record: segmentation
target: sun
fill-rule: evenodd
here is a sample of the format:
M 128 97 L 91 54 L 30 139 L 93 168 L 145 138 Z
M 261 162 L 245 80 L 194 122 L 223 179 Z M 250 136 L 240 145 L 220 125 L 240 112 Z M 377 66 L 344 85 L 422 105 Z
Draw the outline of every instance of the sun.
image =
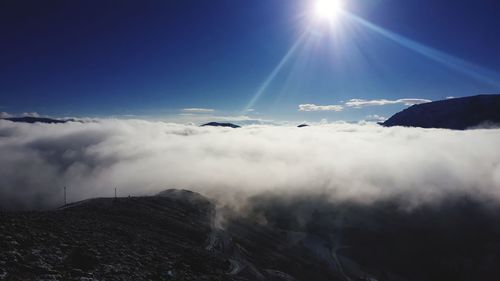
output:
M 315 4 L 314 10 L 316 18 L 322 20 L 334 21 L 338 20 L 339 17 L 343 11 L 344 7 L 342 0 L 317 0 Z

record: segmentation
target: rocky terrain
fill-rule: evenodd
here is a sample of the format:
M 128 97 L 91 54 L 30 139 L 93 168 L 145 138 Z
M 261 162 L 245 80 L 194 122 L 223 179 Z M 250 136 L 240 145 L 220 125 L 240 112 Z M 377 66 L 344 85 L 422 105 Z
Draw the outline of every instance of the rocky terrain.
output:
M 190 201 L 157 196 L 144 198 L 95 199 L 78 203 L 55 211 L 41 212 L 2 213 L 0 221 L 0 280 L 173 280 L 213 280 L 223 275 L 228 266 L 227 261 L 212 255 L 204 249 L 207 233 L 210 233 L 210 215 L 213 207 L 207 200 L 201 200 L 195 204 Z
M 500 95 L 479 95 L 468 97 L 450 99 L 415 105 L 414 105 L 394 115 L 386 121 L 381 124 L 384 126 L 400 126 L 430 128 L 443 128 L 448 129 L 463 130 L 480 126 L 485 127 L 500 126 Z
M 391 200 L 371 206 L 349 203 L 332 203 L 320 198 L 283 198 L 275 196 L 254 197 L 243 214 L 224 208 L 216 208 L 212 202 L 197 193 L 178 190 L 168 190 L 154 197 L 106 198 L 87 200 L 50 211 L 14 212 L 0 211 L 0 280 L 269 280 L 498 280 L 500 256 L 500 208 L 461 198 L 451 199 L 449 203 L 405 209 Z M 219 220 L 222 213 L 225 220 Z

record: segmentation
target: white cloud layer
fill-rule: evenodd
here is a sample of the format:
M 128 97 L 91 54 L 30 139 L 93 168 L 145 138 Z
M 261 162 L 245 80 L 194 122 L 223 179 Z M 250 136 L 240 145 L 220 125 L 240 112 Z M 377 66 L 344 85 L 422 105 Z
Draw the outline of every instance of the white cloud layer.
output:
M 431 102 L 431 100 L 425 99 L 412 98 L 409 98 L 405 99 L 390 100 L 384 99 L 373 100 L 357 99 L 352 99 L 345 103 L 346 106 L 351 107 L 360 108 L 370 106 L 380 106 L 394 104 L 403 104 L 407 106 L 424 103 Z
M 7 207 L 43 207 L 61 205 L 63 198 L 62 187 L 68 185 L 68 196 L 71 201 L 100 196 L 112 196 L 114 187 L 118 188 L 118 195 L 149 195 L 168 188 L 183 188 L 197 191 L 229 204 L 242 201 L 249 196 L 270 192 L 285 194 L 323 194 L 333 200 L 355 200 L 366 202 L 396 196 L 404 197 L 413 204 L 445 198 L 457 192 L 500 200 L 500 129 L 459 131 L 394 127 L 386 128 L 374 125 L 332 124 L 302 128 L 279 126 L 250 126 L 237 129 L 201 127 L 134 120 L 101 120 L 97 122 L 54 124 L 23 124 L 0 120 L 0 205 Z
M 342 111 L 343 107 L 344 106 L 338 105 L 324 105 L 306 104 L 300 104 L 299 107 L 299 111 L 311 112 L 312 111 L 335 111 L 337 112 Z

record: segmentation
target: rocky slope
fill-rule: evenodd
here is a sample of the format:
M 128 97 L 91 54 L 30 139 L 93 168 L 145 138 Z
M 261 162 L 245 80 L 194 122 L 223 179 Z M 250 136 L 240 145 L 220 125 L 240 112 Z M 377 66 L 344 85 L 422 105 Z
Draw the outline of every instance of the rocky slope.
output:
M 178 280 L 213 280 L 223 275 L 228 266 L 227 261 L 212 255 L 204 249 L 206 234 L 210 232 L 210 216 L 213 206 L 205 200 L 193 205 L 190 201 L 158 196 L 154 197 L 107 199 L 95 199 L 82 202 L 54 211 L 42 212 L 2 213 L 0 222 L 0 249 L 0 280 L 169 280 L 174 277 Z
M 415 105 L 412 106 L 394 115 L 386 121 L 381 124 L 384 126 L 400 126 L 430 128 L 441 128 L 461 130 L 479 126 L 500 126 L 500 95 L 479 95 L 477 96 L 451 99 Z
M 493 206 L 485 207 L 477 202 L 459 198 L 450 203 L 405 210 L 394 202 L 383 202 L 372 206 L 352 204 L 334 204 L 321 198 L 287 198 L 264 196 L 253 199 L 244 213 L 235 213 L 227 209 L 216 209 L 213 203 L 200 195 L 189 191 L 169 190 L 153 197 L 108 198 L 87 200 L 52 211 L 36 212 L 0 212 L 0 280 L 266 280 L 389 280 L 498 280 L 500 256 L 500 208 Z M 222 213 L 225 219 L 222 225 L 218 219 Z

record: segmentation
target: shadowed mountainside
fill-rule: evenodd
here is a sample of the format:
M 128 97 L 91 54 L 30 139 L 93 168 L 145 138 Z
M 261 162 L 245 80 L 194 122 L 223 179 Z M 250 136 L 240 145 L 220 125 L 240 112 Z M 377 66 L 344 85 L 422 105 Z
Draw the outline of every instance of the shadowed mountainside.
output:
M 29 124 L 37 123 L 56 124 L 69 122 L 73 122 L 76 120 L 70 119 L 64 119 L 66 120 L 48 118 L 40 117 L 13 117 L 9 118 L 2 118 L 5 120 L 22 123 L 31 123 Z
M 380 124 L 387 127 L 396 126 L 416 127 L 429 128 L 440 128 L 460 130 L 464 130 L 472 127 L 483 126 L 490 126 L 500 124 L 500 95 L 479 95 L 468 97 L 450 99 L 415 105 L 412 106 L 394 115 L 386 121 Z
M 497 265 L 500 261 L 500 208 L 495 205 L 487 205 L 465 198 L 452 198 L 446 203 L 418 207 L 410 211 L 403 208 L 397 199 L 370 205 L 347 203 L 331 203 L 320 197 L 286 198 L 268 195 L 253 198 L 244 213 L 236 213 L 226 208 L 216 209 L 213 203 L 197 193 L 179 190 L 168 190 L 152 197 L 106 198 L 86 200 L 53 211 L 33 212 L 0 212 L 0 280 L 270 280 L 390 280 L 497 280 L 500 272 Z
M 211 122 L 201 125 L 202 127 L 206 126 L 219 127 L 225 127 L 236 128 L 240 128 L 240 126 L 230 123 Z

